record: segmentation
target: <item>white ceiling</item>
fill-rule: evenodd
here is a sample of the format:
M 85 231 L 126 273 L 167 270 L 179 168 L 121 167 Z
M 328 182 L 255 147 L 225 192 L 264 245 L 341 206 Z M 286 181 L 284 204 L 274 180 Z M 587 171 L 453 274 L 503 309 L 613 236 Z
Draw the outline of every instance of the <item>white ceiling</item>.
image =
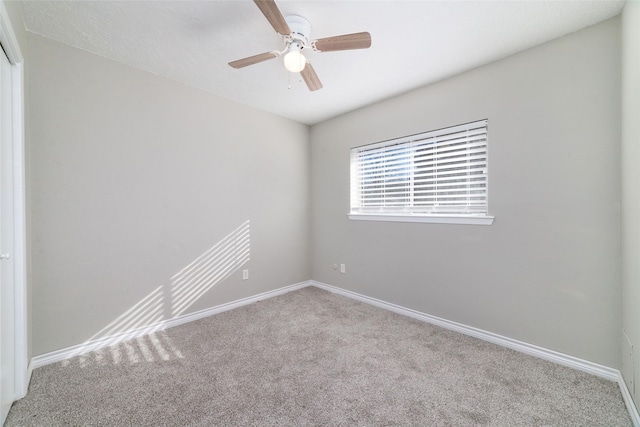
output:
M 623 1 L 373 1 L 366 0 L 334 1 L 277 1 L 283 15 L 299 14 L 312 22 L 312 39 L 363 31 L 372 33 L 371 49 L 325 53 L 311 52 L 307 55 L 325 88 L 310 93 L 298 75 L 286 72 L 280 58 L 237 70 L 226 65 L 230 61 L 272 50 L 281 50 L 282 42 L 255 4 L 248 0 L 220 1 L 44 1 L 22 0 L 22 10 L 26 28 L 30 31 L 126 64 L 197 87 L 214 94 L 307 124 L 313 124 L 343 113 L 454 75 L 575 31 L 617 15 L 623 6 Z

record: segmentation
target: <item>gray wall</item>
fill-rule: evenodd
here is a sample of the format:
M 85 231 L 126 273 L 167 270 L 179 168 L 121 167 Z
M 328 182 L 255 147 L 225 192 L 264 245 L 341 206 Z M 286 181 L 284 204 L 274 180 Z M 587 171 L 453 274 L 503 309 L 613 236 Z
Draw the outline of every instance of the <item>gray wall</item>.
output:
M 311 127 L 312 237 L 312 279 L 612 367 L 619 367 L 618 351 L 620 316 L 619 262 L 620 252 L 620 73 L 619 22 L 617 18 L 441 82 Z M 485 118 L 489 118 L 489 210 L 496 218 L 493 226 L 479 226 L 349 221 L 349 147 L 352 147 Z M 332 263 L 346 263 L 346 275 L 333 270 Z
M 227 246 L 234 231 L 250 220 L 250 260 L 240 268 L 250 270 L 250 279 L 242 282 L 240 270 L 221 281 L 215 273 L 224 265 L 217 257 L 205 277 L 215 285 L 195 301 L 186 300 L 190 286 L 201 291 L 198 275 L 190 275 L 180 284 L 181 302 L 189 301 L 185 314 L 309 279 L 309 167 L 308 126 L 252 109 L 177 83 L 29 33 L 30 53 L 30 92 L 28 102 L 31 127 L 33 246 L 33 355 L 37 355 L 125 329 L 134 316 L 142 314 L 158 319 L 148 308 L 131 309 L 142 300 L 158 310 L 162 319 L 173 317 L 176 305 L 174 275 L 220 242 L 230 256 L 238 256 L 237 247 Z
M 622 338 L 622 373 L 637 406 L 640 407 L 640 2 L 630 1 L 625 4 L 622 17 L 622 193 L 622 327 L 624 334 Z M 629 356 L 629 349 L 623 343 L 628 338 L 633 346 L 633 356 Z

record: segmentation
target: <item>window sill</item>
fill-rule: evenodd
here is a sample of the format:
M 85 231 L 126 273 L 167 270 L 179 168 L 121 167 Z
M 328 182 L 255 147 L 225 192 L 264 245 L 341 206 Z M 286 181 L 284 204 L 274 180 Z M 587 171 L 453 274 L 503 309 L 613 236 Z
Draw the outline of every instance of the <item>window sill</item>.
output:
M 491 225 L 495 217 L 491 216 L 441 215 L 418 216 L 400 215 L 383 215 L 361 214 L 348 214 L 348 218 L 351 220 L 376 221 L 399 222 L 410 222 L 427 223 L 450 224 L 477 225 Z

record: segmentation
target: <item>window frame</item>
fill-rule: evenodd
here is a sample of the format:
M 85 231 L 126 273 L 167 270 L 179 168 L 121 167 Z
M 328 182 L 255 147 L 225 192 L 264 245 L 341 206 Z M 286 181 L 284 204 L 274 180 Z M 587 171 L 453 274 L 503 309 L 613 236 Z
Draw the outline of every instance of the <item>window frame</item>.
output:
M 488 140 L 488 119 L 476 121 L 360 146 L 350 148 L 350 206 L 348 218 L 352 220 L 402 222 L 413 222 L 449 224 L 492 225 L 494 217 L 489 215 L 488 188 L 489 151 Z M 420 148 L 425 153 L 422 157 L 430 155 L 423 149 L 432 143 L 423 141 L 433 140 L 433 149 L 437 150 L 440 143 L 453 133 L 458 139 L 464 136 L 463 132 L 469 132 L 479 128 L 484 138 L 469 139 L 464 146 L 468 152 L 478 140 L 483 141 L 484 151 L 479 152 L 483 166 L 482 173 L 484 179 L 480 180 L 483 190 L 482 195 L 484 204 L 474 205 L 471 193 L 467 195 L 467 213 L 455 208 L 455 203 L 444 208 L 436 205 L 424 204 L 418 206 L 414 205 L 420 190 L 427 190 L 437 199 L 441 193 L 425 187 L 415 187 L 414 178 L 423 178 L 438 169 L 438 165 L 425 168 L 425 164 L 434 162 L 416 161 L 415 148 Z M 360 180 L 363 167 L 363 153 L 375 153 L 375 150 L 391 154 L 389 162 L 392 166 L 386 166 L 380 174 L 385 180 L 385 192 L 388 184 L 391 194 L 389 198 L 392 206 L 361 206 L 362 196 L 360 192 L 363 187 Z M 478 172 L 468 153 L 466 161 L 460 163 L 471 176 L 471 172 Z M 394 187 L 392 174 L 394 169 L 399 173 L 396 183 L 400 189 Z M 446 178 L 440 177 L 428 181 L 436 186 Z M 444 163 L 449 163 L 456 157 L 459 150 L 449 150 L 456 151 L 456 155 L 442 159 Z M 410 170 L 408 178 L 403 170 L 402 163 L 407 163 Z M 422 170 L 416 175 L 417 166 L 422 166 Z M 398 197 L 401 201 L 394 201 L 391 197 Z M 442 209 L 453 211 L 459 212 L 443 212 Z M 384 203 L 388 194 L 383 194 Z M 452 145 L 442 145 L 450 148 Z M 448 197 L 454 197 L 449 192 Z M 373 197 L 381 195 L 376 193 Z M 482 211 L 472 212 L 478 209 Z

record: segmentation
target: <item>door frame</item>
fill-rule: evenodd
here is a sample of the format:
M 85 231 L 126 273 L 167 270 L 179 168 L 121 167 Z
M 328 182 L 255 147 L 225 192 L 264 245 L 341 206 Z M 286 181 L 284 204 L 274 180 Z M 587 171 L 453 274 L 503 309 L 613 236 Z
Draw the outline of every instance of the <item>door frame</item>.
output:
M 13 152 L 13 178 L 14 186 L 13 190 L 14 208 L 14 250 L 12 257 L 14 264 L 14 322 L 15 332 L 14 357 L 15 364 L 14 399 L 20 399 L 26 395 L 31 374 L 28 357 L 27 316 L 28 309 L 27 302 L 27 252 L 26 241 L 25 150 L 24 75 L 24 59 L 7 12 L 4 1 L 0 0 L 0 42 L 11 64 L 12 80 Z

